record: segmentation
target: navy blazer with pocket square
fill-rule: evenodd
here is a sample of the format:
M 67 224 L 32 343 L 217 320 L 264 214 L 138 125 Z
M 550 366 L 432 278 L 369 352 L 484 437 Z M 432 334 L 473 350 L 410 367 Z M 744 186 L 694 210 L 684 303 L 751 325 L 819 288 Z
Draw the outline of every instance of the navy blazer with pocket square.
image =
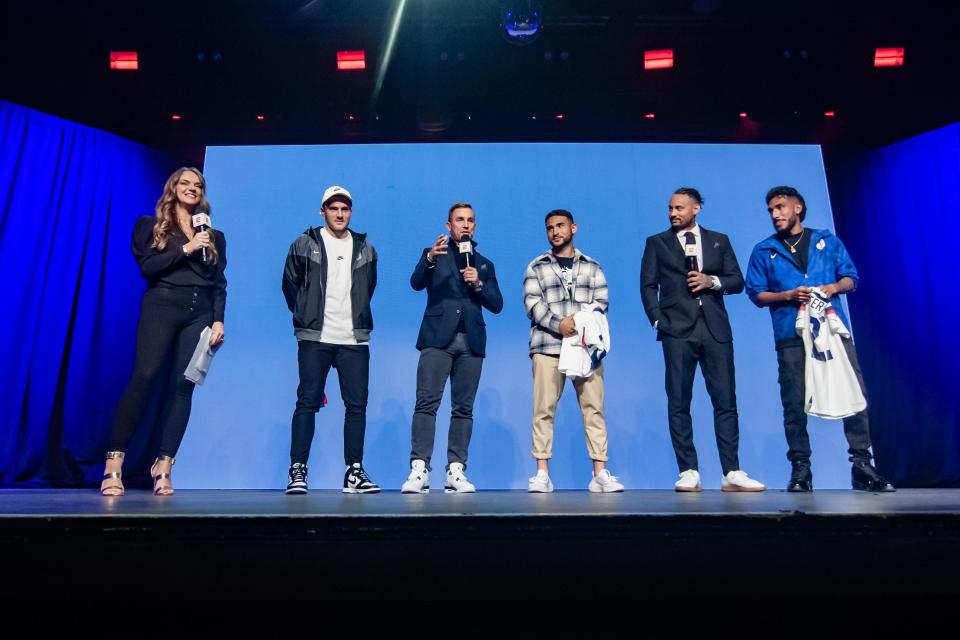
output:
M 482 287 L 478 290 L 464 282 L 457 259 L 456 244 L 451 240 L 448 244 L 448 253 L 437 256 L 435 265 L 431 267 L 427 259 L 428 249 L 424 249 L 411 277 L 411 285 L 416 292 L 427 288 L 428 297 L 416 345 L 417 349 L 446 347 L 453 341 L 462 313 L 469 347 L 473 355 L 485 357 L 486 333 L 482 311 L 484 307 L 494 313 L 499 313 L 504 305 L 497 281 L 493 262 L 474 251 L 471 263 L 478 271 Z

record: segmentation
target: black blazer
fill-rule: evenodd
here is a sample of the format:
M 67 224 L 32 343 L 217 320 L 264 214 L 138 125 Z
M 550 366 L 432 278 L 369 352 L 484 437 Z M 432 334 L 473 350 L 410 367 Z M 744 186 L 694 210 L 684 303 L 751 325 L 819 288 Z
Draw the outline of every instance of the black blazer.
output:
M 647 238 L 641 266 L 641 296 L 645 312 L 651 324 L 657 323 L 659 341 L 664 334 L 678 338 L 685 337 L 694 325 L 700 310 L 700 303 L 689 291 L 683 251 L 674 231 L 671 229 Z M 744 288 L 744 280 L 733 249 L 726 235 L 706 230 L 700 225 L 703 258 L 702 273 L 719 277 L 721 290 L 705 290 L 700 292 L 704 316 L 709 330 L 718 342 L 732 342 L 732 334 L 722 295 L 740 293 Z
M 447 254 L 437 256 L 437 265 L 429 269 L 426 257 L 429 249 L 424 249 L 411 277 L 411 285 L 416 292 L 427 288 L 428 297 L 416 345 L 418 351 L 428 347 L 444 348 L 453 340 L 462 312 L 469 346 L 474 355 L 485 357 L 486 333 L 482 310 L 483 306 L 493 313 L 500 313 L 504 304 L 498 285 L 493 262 L 474 251 L 473 264 L 478 270 L 482 288 L 478 291 L 464 282 L 458 266 L 455 245 L 451 240 Z

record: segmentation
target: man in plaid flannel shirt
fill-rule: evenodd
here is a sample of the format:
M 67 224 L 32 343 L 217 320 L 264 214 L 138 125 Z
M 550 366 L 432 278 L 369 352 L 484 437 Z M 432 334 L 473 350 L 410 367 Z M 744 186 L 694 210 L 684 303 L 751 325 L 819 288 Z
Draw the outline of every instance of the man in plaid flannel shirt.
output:
M 558 368 L 559 358 L 563 337 L 577 335 L 574 317 L 583 304 L 601 306 L 605 312 L 609 303 L 606 278 L 599 263 L 574 248 L 573 240 L 577 227 L 569 210 L 555 209 L 545 217 L 546 234 L 552 249 L 534 259 L 525 269 L 524 298 L 526 313 L 531 322 L 529 349 L 532 362 L 534 384 L 532 456 L 537 460 L 537 474 L 529 479 L 528 492 L 553 492 L 553 485 L 548 472 L 548 462 L 552 456 L 554 418 L 566 377 Z M 603 363 L 589 377 L 573 379 L 573 384 L 583 417 L 588 453 L 593 463 L 593 477 L 588 486 L 590 492 L 619 492 L 625 487 L 606 469 L 607 453 L 607 438 L 604 409 Z

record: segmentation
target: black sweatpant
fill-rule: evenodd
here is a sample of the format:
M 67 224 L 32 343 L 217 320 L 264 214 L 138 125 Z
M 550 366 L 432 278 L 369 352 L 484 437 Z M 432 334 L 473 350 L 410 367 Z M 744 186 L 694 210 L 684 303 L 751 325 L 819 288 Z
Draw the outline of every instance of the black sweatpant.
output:
M 311 443 L 314 436 L 316 412 L 323 406 L 325 384 L 331 366 L 337 369 L 341 395 L 345 406 L 344 429 L 344 462 L 348 466 L 354 463 L 362 463 L 365 433 L 369 372 L 369 348 L 366 344 L 358 345 L 341 345 L 304 340 L 299 340 L 298 345 L 299 382 L 296 407 L 292 420 L 291 463 L 306 463 L 309 457 Z
M 162 406 L 160 422 L 161 440 L 159 455 L 175 457 L 183 437 L 189 417 L 194 386 L 183 374 L 205 327 L 211 325 L 213 317 L 212 290 L 199 287 L 185 287 L 154 285 L 147 289 L 142 299 L 137 338 L 135 367 L 132 377 L 117 406 L 110 443 L 110 451 L 124 451 L 135 430 L 140 423 L 152 390 L 169 363 L 170 379 Z

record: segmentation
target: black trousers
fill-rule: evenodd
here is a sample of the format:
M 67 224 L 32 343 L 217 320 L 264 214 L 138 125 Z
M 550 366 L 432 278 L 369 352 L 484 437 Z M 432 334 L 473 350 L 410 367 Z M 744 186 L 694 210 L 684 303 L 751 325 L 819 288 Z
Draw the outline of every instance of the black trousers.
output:
M 451 416 L 449 425 L 447 459 L 448 463 L 458 462 L 466 466 L 473 425 L 473 408 L 482 369 L 483 358 L 472 353 L 468 345 L 465 333 L 457 333 L 449 345 L 443 349 L 425 348 L 421 351 L 417 371 L 417 385 L 415 411 L 412 423 L 412 443 L 411 460 L 423 460 L 429 469 L 434 446 L 437 410 L 440 404 L 447 379 L 450 378 L 451 394 Z
M 315 432 L 315 420 L 317 411 L 323 406 L 325 385 L 331 367 L 337 369 L 341 394 L 345 406 L 344 429 L 344 462 L 348 466 L 354 463 L 362 463 L 365 433 L 369 372 L 369 349 L 367 345 L 339 345 L 300 339 L 298 346 L 299 382 L 296 407 L 292 418 L 291 463 L 304 463 L 308 461 L 311 445 Z
M 175 457 L 183 437 L 190 414 L 194 384 L 183 375 L 204 328 L 213 323 L 212 290 L 203 288 L 154 285 L 147 289 L 142 299 L 133 375 L 117 406 L 110 442 L 110 451 L 124 451 L 141 420 L 151 393 L 163 372 L 169 367 L 170 376 L 160 418 L 161 439 L 159 455 Z
M 723 474 L 740 469 L 738 457 L 739 429 L 735 385 L 733 342 L 719 342 L 711 335 L 702 313 L 686 338 L 675 338 L 662 333 L 661 337 L 665 366 L 665 385 L 668 401 L 668 419 L 671 438 L 680 472 L 689 469 L 698 470 L 698 460 L 693 441 L 692 420 L 690 410 L 695 372 L 699 362 L 714 409 L 714 428 Z
M 805 388 L 805 367 L 806 359 L 803 343 L 798 341 L 777 345 L 777 357 L 785 433 L 788 446 L 787 457 L 793 467 L 793 476 L 811 478 L 810 469 L 811 450 L 807 429 L 807 415 L 804 410 Z M 852 462 L 870 461 L 872 457 L 868 415 L 866 409 L 843 420 L 844 432 L 848 442 L 848 453 Z M 853 340 L 843 339 L 844 348 L 865 396 L 866 391 Z

